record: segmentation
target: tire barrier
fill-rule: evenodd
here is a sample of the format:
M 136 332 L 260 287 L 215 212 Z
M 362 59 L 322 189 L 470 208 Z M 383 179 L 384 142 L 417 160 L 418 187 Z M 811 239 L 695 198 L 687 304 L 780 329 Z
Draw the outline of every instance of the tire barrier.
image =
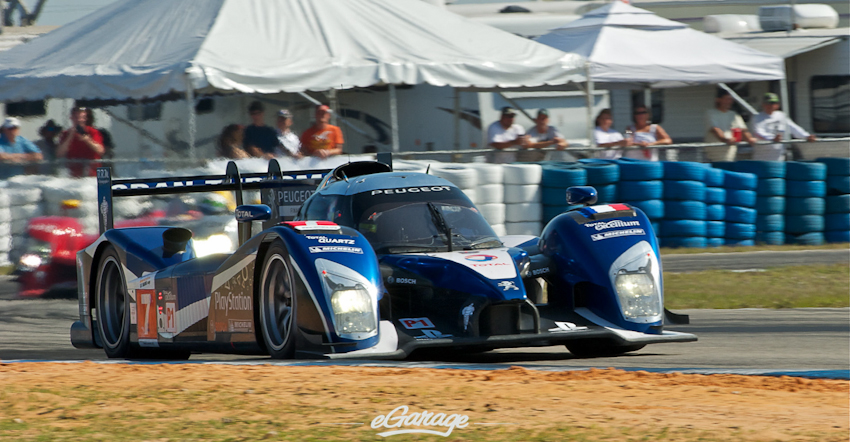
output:
M 663 238 L 676 237 L 705 237 L 707 234 L 707 226 L 706 221 L 692 220 L 673 220 L 665 219 L 660 222 L 660 230 Z
M 824 231 L 843 231 L 850 230 L 850 213 L 843 214 L 830 214 L 824 216 Z
M 620 182 L 620 171 L 617 163 L 605 160 L 584 159 L 579 161 L 579 164 L 587 171 L 587 181 L 588 185 L 610 184 Z
M 657 200 L 663 198 L 664 183 L 658 179 L 651 181 L 620 181 L 617 195 L 620 200 L 634 201 L 643 200 Z
M 726 171 L 724 175 L 724 183 L 723 187 L 727 189 L 727 192 L 729 189 L 748 190 L 757 190 L 757 179 L 756 175 L 749 173 Z
M 826 196 L 827 185 L 825 181 L 802 181 L 788 180 L 786 183 L 786 197 L 797 197 L 801 198 L 810 197 L 820 197 L 822 198 Z
M 850 230 L 843 230 L 839 231 L 824 231 L 824 237 L 827 242 L 833 243 L 837 243 L 850 242 Z
M 755 245 L 755 240 L 751 239 L 742 239 L 724 238 L 724 246 L 749 247 Z
M 541 231 L 539 222 L 508 222 L 504 225 L 507 235 L 528 235 L 539 236 Z
M 703 182 L 705 179 L 707 167 L 703 163 L 688 162 L 678 162 L 664 161 L 663 164 L 664 175 L 662 179 L 672 181 L 694 181 Z
M 850 176 L 850 158 L 832 158 L 824 157 L 822 158 L 818 158 L 814 161 L 825 164 L 828 176 Z
M 786 163 L 786 179 L 794 181 L 825 181 L 827 176 L 827 168 L 826 164 L 815 162 L 801 162 L 791 161 Z
M 711 205 L 706 205 L 706 220 L 713 221 L 725 221 L 726 213 L 726 209 L 725 205 L 719 204 L 715 204 Z
M 782 214 L 785 212 L 786 198 L 782 197 L 758 197 L 756 203 L 756 209 L 759 214 L 763 215 Z
M 755 223 L 746 223 L 726 222 L 725 237 L 727 239 L 754 239 L 756 235 L 756 228 Z
M 619 167 L 619 175 L 620 181 L 638 181 L 642 182 L 659 180 L 663 179 L 664 173 L 663 163 L 627 158 L 622 158 L 617 160 Z
M 825 224 L 824 239 L 828 242 L 850 242 L 850 203 L 850 158 L 819 158 L 815 161 L 825 164 L 827 170 L 825 208 Z
M 678 200 L 697 201 L 704 202 L 706 198 L 706 188 L 705 184 L 699 181 L 682 181 L 664 180 L 664 200 Z
M 829 214 L 844 213 L 850 213 L 850 194 L 845 194 L 843 195 L 837 195 L 827 196 L 825 200 L 825 213 Z
M 725 222 L 721 221 L 706 221 L 706 236 L 709 238 L 713 238 L 722 239 L 725 235 Z M 722 241 L 720 243 L 722 246 Z
M 771 178 L 763 179 L 759 178 L 756 192 L 759 197 L 785 196 L 786 192 L 786 180 L 781 178 Z
M 832 195 L 841 194 L 850 194 L 850 176 L 828 176 L 826 183 L 828 192 Z
M 819 232 L 823 232 L 825 227 L 825 220 L 823 215 L 785 215 L 785 232 L 794 235 Z
M 594 186 L 596 188 L 597 192 L 598 199 L 597 204 L 603 204 L 614 203 L 619 202 L 620 198 L 618 196 L 618 184 L 598 184 Z
M 706 187 L 706 193 L 705 202 L 708 204 L 724 204 L 726 201 L 726 190 L 720 187 Z
M 504 204 L 505 194 L 504 185 L 500 183 L 497 184 L 487 184 L 479 185 L 476 189 L 476 205 L 497 204 Z
M 798 235 L 786 235 L 786 243 L 790 244 L 807 245 L 821 245 L 825 243 L 825 236 L 823 232 L 814 232 Z
M 704 182 L 707 187 L 714 188 L 721 188 L 724 183 L 724 170 L 711 167 L 706 167 L 705 178 Z
M 726 205 L 731 206 L 737 206 L 751 208 L 755 208 L 757 195 L 756 191 L 750 190 L 730 189 L 726 189 Z
M 757 215 L 756 222 L 756 228 L 758 233 L 765 233 L 784 232 L 785 228 L 785 217 L 780 214 L 775 214 L 771 215 Z
M 624 203 L 640 209 L 651 221 L 663 219 L 665 215 L 665 201 L 658 199 L 660 200 L 625 201 Z
M 760 244 L 773 245 L 781 245 L 785 244 L 785 233 L 781 231 L 765 231 L 763 232 L 757 232 L 755 241 Z
M 541 191 L 543 207 L 542 216 L 542 224 L 544 225 L 556 216 L 570 209 L 566 202 L 566 190 L 570 187 L 587 185 L 587 171 L 578 163 L 552 162 L 542 164 L 542 179 L 541 183 L 543 187 Z
M 705 221 L 707 218 L 707 204 L 697 201 L 683 201 L 669 200 L 665 202 L 664 206 L 666 213 L 666 219 L 671 220 L 692 220 Z
M 724 244 L 724 238 L 720 237 L 710 237 L 706 238 L 706 246 L 709 247 L 722 247 Z
M 504 224 L 505 220 L 506 208 L 504 203 L 492 203 L 490 204 L 485 204 L 477 205 L 478 210 L 491 226 Z
M 530 203 L 538 203 L 542 202 L 542 188 L 537 184 L 532 184 L 528 185 L 510 185 L 504 188 L 504 204 Z
M 679 248 L 706 248 L 708 245 L 708 239 L 704 237 L 662 237 L 658 239 L 661 247 Z
M 734 169 L 729 169 L 736 172 L 751 173 L 755 175 L 760 179 L 785 178 L 787 170 L 785 162 L 775 161 L 762 161 L 747 160 L 743 161 L 739 161 L 735 163 Z
M 786 199 L 786 204 L 785 215 L 824 215 L 826 206 L 824 198 L 812 197 L 802 198 L 790 197 Z

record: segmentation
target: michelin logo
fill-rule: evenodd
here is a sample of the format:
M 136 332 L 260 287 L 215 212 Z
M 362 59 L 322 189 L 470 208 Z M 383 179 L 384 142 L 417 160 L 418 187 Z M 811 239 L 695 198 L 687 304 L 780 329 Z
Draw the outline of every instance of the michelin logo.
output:
M 633 221 L 611 220 L 613 221 L 588 223 L 584 224 L 585 227 L 593 227 L 597 231 L 610 229 L 615 228 L 628 227 L 637 226 L 641 225 L 639 221 Z
M 357 247 L 335 246 L 310 246 L 309 249 L 310 253 L 320 253 L 329 252 L 346 253 L 363 254 L 362 248 Z
M 596 234 L 591 235 L 592 240 L 595 241 L 618 237 L 627 236 L 644 235 L 645 231 L 642 229 L 628 229 L 624 230 L 612 231 Z

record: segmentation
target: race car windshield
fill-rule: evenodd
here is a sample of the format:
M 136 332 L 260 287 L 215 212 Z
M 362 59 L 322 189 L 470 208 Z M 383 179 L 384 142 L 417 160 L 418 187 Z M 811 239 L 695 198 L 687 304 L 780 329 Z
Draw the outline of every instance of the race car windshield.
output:
M 468 250 L 500 247 L 501 243 L 492 229 L 478 211 L 459 189 L 444 186 L 444 190 L 432 192 L 392 194 L 373 194 L 367 193 L 356 195 L 354 202 L 355 214 L 359 214 L 357 229 L 367 238 L 378 253 L 396 254 L 401 253 L 432 252 L 448 251 L 449 246 L 448 231 L 452 234 L 452 245 L 455 250 Z M 435 216 L 435 210 L 440 216 Z

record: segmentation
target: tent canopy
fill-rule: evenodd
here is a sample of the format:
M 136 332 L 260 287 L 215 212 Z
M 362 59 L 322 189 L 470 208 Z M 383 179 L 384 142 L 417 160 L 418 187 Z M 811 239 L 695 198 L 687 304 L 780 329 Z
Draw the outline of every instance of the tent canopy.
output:
M 125 0 L 112 4 L 64 27 L 0 54 L 0 101 L 32 100 L 53 97 L 84 99 L 119 99 L 152 97 L 172 92 L 184 92 L 189 89 L 265 93 L 314 91 L 369 86 L 379 84 L 426 84 L 461 87 L 519 87 L 563 84 L 583 80 L 578 71 L 584 59 L 464 18 L 417 0 Z
M 641 86 L 657 88 L 687 86 L 696 84 L 776 80 L 785 78 L 783 59 L 690 28 L 682 24 L 659 17 L 648 11 L 617 1 L 590 12 L 581 18 L 538 38 L 538 42 L 587 58 L 590 64 L 590 75 L 594 82 L 609 83 L 604 86 L 609 88 L 612 83 L 621 83 L 623 87 Z

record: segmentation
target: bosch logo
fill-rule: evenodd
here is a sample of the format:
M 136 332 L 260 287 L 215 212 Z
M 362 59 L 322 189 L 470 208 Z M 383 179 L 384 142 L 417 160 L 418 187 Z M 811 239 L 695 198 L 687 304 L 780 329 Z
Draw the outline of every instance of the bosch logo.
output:
M 485 262 L 497 259 L 497 257 L 492 255 L 471 255 L 464 258 L 468 260 L 476 262 Z

